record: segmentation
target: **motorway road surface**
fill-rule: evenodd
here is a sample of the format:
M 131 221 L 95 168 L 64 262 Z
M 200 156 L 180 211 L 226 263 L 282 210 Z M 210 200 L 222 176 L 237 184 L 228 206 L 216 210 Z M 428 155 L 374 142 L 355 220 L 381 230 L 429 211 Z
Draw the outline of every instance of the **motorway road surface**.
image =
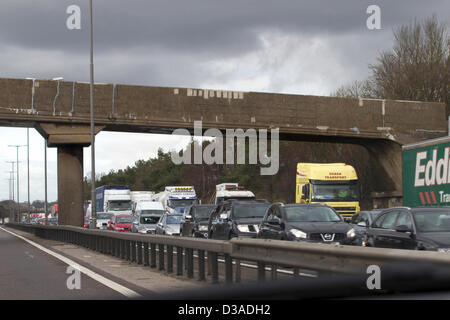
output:
M 72 273 L 66 273 L 69 266 L 67 263 L 27 242 L 23 239 L 17 237 L 0 228 L 0 299 L 117 299 L 122 299 L 127 297 L 123 292 L 132 292 L 121 286 L 101 276 L 83 268 L 80 274 L 80 289 L 68 289 L 67 282 L 72 285 L 77 283 L 74 277 L 76 272 L 72 269 Z

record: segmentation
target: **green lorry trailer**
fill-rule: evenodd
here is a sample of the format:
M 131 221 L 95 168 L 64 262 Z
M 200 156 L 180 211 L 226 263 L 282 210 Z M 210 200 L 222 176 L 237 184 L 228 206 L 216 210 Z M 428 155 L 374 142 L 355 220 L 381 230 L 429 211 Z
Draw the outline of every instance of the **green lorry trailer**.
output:
M 450 167 L 449 163 L 450 151 L 450 136 L 434 139 L 406 145 L 402 147 L 403 202 L 404 206 L 414 207 L 433 206 L 450 206 Z

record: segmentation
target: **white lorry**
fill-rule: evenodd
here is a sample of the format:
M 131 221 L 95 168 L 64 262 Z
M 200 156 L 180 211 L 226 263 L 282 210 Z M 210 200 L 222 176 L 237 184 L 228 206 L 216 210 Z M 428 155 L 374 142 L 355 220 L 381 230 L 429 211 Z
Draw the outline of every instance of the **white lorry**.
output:
M 137 204 L 141 201 L 150 201 L 152 200 L 152 196 L 156 193 L 155 192 L 149 191 L 132 191 L 130 192 L 131 200 L 132 211 L 135 215 L 136 213 L 136 208 Z
M 152 198 L 152 200 L 161 202 L 165 210 L 166 210 L 170 213 L 184 213 L 185 208 L 191 205 L 199 203 L 195 190 L 193 186 L 166 186 L 164 191 L 156 194 Z
M 96 208 L 97 212 L 102 212 L 113 213 L 114 215 L 121 214 L 132 214 L 131 200 L 130 189 L 125 186 L 101 186 L 96 189 Z
M 238 185 L 238 183 L 224 183 L 216 185 L 216 190 L 214 198 L 212 201 L 212 204 L 219 204 L 224 201 L 232 199 L 241 200 L 254 200 L 255 196 L 253 192 L 244 189 L 244 187 Z

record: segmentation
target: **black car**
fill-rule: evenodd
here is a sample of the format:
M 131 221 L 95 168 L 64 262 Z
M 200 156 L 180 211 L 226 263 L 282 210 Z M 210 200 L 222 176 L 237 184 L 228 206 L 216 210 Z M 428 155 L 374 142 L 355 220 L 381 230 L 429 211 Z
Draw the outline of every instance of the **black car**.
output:
M 386 248 L 411 249 L 414 250 L 430 250 L 446 252 L 450 251 L 450 208 L 424 207 L 425 208 L 398 207 L 385 210 L 379 214 L 367 230 L 367 246 Z
M 365 245 L 366 239 L 366 231 L 376 217 L 384 209 L 376 209 L 378 210 L 362 211 L 355 213 L 349 223 L 350 223 L 356 232 L 356 236 L 353 244 L 361 246 L 361 245 Z
M 246 237 L 255 238 L 258 231 L 258 227 L 262 220 L 266 211 L 270 204 L 265 200 L 260 201 L 256 200 L 245 201 L 239 200 L 227 200 L 219 205 L 217 209 L 211 214 L 208 225 L 208 238 L 213 239 L 228 240 L 235 237 Z
M 354 241 L 355 235 L 355 231 L 350 224 L 346 223 L 340 215 L 332 208 L 328 206 L 320 204 L 282 204 L 278 203 L 270 206 L 259 228 L 258 237 L 259 238 L 298 241 L 319 242 L 349 244 Z
M 187 208 L 185 212 L 184 221 L 181 225 L 181 236 L 208 238 L 208 224 L 209 218 L 212 213 L 217 206 L 212 204 L 210 205 L 193 205 Z

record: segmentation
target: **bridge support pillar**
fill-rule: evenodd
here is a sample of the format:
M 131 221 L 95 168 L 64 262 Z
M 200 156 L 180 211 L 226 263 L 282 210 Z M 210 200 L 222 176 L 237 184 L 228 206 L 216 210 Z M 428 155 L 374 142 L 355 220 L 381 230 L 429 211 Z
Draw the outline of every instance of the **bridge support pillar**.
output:
M 48 141 L 48 147 L 55 147 L 59 150 L 57 151 L 58 201 L 59 210 L 58 215 L 58 221 L 60 225 L 83 226 L 84 220 L 83 164 L 83 147 L 88 147 L 90 144 L 90 126 L 86 125 L 74 125 L 70 124 L 60 125 L 41 123 L 36 128 L 39 133 Z M 105 127 L 99 126 L 95 126 L 95 134 L 101 131 Z
M 59 212 L 58 221 L 60 225 L 83 226 L 84 221 L 83 180 L 83 146 L 77 145 L 58 146 L 57 155 L 58 167 L 57 171 L 58 187 L 58 196 Z
M 375 174 L 374 181 L 374 187 L 380 191 L 371 193 L 373 208 L 385 208 L 402 205 L 402 160 L 401 156 L 402 152 L 401 146 L 399 143 L 391 141 L 371 141 L 364 145 L 369 152 L 376 165 L 374 169 Z

